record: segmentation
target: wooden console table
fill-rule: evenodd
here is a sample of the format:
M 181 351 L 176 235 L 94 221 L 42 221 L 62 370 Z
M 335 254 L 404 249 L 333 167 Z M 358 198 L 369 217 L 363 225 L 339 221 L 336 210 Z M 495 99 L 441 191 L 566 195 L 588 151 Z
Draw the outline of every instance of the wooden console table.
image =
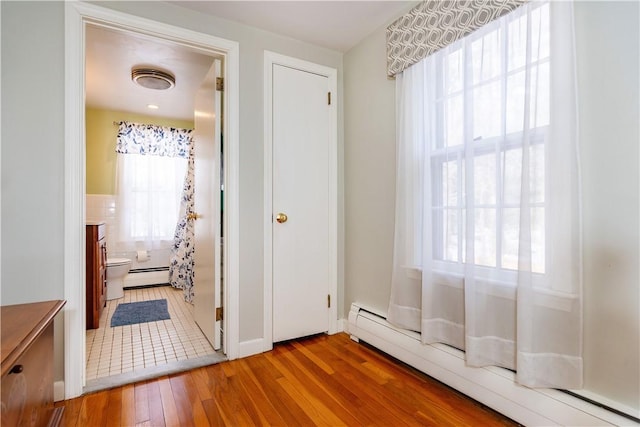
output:
M 35 303 L 13 305 L 0 307 L 1 337 L 1 392 L 2 412 L 0 416 L 2 426 L 57 426 L 61 419 L 64 407 L 53 408 L 53 319 L 67 301 L 55 300 Z

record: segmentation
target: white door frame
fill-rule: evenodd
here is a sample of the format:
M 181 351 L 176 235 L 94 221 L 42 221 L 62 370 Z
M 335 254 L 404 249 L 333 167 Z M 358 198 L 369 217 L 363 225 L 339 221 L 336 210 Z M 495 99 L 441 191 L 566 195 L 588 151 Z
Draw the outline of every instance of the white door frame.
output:
M 64 218 L 64 296 L 67 302 L 64 309 L 64 378 L 65 400 L 82 395 L 85 379 L 85 264 L 83 260 L 85 240 L 85 106 L 84 101 L 85 25 L 89 23 L 108 26 L 164 39 L 206 52 L 225 55 L 225 125 L 225 233 L 225 287 L 224 346 L 229 359 L 238 358 L 239 332 L 239 253 L 238 249 L 239 231 L 239 44 L 236 42 L 92 5 L 79 2 L 66 2 L 65 7 L 65 137 Z
M 273 114 L 272 108 L 273 90 L 272 68 L 274 64 L 285 66 L 327 77 L 331 94 L 329 160 L 329 249 L 330 253 L 329 278 L 329 293 L 331 300 L 331 305 L 329 311 L 329 334 L 338 333 L 337 268 L 338 255 L 337 236 L 337 89 L 337 69 L 286 56 L 269 51 L 265 51 L 264 56 L 264 302 L 264 335 L 262 352 L 273 349 L 273 332 L 272 328 L 273 316 L 272 304 L 273 300 L 273 237 L 272 228 L 273 160 L 272 122 Z

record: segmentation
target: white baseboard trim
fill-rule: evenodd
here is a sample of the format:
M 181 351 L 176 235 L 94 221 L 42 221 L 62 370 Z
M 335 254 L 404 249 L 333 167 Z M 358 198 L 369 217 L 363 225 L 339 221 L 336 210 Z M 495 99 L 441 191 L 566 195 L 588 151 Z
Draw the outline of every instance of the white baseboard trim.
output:
M 238 357 L 241 358 L 250 356 L 268 351 L 273 348 L 273 344 L 264 338 L 258 338 L 256 339 L 250 340 L 239 343 L 238 350 Z M 344 332 L 347 324 L 347 320 L 343 318 L 337 320 L 336 325 L 336 331 L 332 333 L 337 333 Z
M 238 343 L 238 357 L 241 358 L 250 356 L 262 353 L 271 349 L 273 344 L 267 346 L 267 341 L 263 338 L 259 338 L 251 340 Z
M 545 389 L 532 389 L 515 384 L 513 372 L 499 368 L 475 368 L 466 366 L 462 352 L 444 345 L 422 345 L 417 333 L 396 328 L 387 322 L 385 318 L 371 312 L 356 304 L 352 304 L 348 321 L 348 331 L 357 340 L 359 339 L 408 364 L 525 426 L 539 426 L 561 425 L 570 426 L 601 426 L 605 425 L 634 426 L 640 425 L 629 419 L 557 390 Z
M 64 381 L 60 380 L 61 381 L 55 381 L 53 384 L 53 394 L 54 402 L 65 400 L 65 390 Z

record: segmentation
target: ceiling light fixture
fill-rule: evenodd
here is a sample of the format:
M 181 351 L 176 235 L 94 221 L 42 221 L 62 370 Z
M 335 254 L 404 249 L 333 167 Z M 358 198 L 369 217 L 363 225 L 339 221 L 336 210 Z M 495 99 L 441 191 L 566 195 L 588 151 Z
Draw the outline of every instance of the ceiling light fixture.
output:
M 175 76 L 168 72 L 151 68 L 133 68 L 131 72 L 131 77 L 134 82 L 145 88 L 159 90 L 166 90 L 175 86 Z
M 154 104 L 149 104 L 148 103 L 147 108 L 155 110 L 159 109 L 159 106 Z

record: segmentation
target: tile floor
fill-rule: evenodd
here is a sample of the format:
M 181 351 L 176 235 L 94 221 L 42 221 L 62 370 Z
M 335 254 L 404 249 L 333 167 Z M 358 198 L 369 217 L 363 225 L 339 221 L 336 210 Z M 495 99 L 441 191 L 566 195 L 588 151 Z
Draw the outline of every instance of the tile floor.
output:
M 183 300 L 182 291 L 168 286 L 139 289 L 125 289 L 125 296 L 120 299 L 107 301 L 107 305 L 101 316 L 99 329 L 87 330 L 86 341 L 86 351 L 87 357 L 86 380 L 90 381 L 111 376 L 129 373 L 163 365 L 217 354 L 193 320 L 193 306 Z M 166 298 L 168 303 L 168 310 L 171 318 L 167 320 L 116 327 L 110 327 L 111 318 L 118 304 Z

